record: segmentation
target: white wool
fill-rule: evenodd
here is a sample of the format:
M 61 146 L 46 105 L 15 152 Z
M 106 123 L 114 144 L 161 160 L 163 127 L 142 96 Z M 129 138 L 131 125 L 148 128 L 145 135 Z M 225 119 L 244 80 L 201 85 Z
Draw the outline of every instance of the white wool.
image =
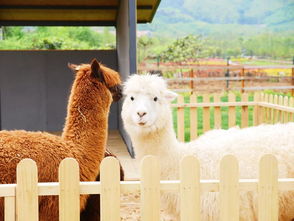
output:
M 187 143 L 182 143 L 177 140 L 173 129 L 171 109 L 169 103 L 175 97 L 174 93 L 167 89 L 165 81 L 160 77 L 153 75 L 133 75 L 127 81 L 124 86 L 124 92 L 126 96 L 123 104 L 122 115 L 124 126 L 131 138 L 135 152 L 136 159 L 140 160 L 147 155 L 154 155 L 159 157 L 161 165 L 161 179 L 173 180 L 179 178 L 179 163 L 183 156 L 190 154 L 194 155 L 199 159 L 201 168 L 201 179 L 219 179 L 219 166 L 221 158 L 227 154 L 232 154 L 237 157 L 239 162 L 240 178 L 244 179 L 248 178 L 252 179 L 258 177 L 258 166 L 259 160 L 262 155 L 270 153 L 275 155 L 278 161 L 280 178 L 294 178 L 294 123 L 270 125 L 263 125 L 242 129 L 236 128 L 232 128 L 228 130 L 213 130 L 206 133 L 194 141 Z M 257 193 L 247 192 L 240 193 L 240 220 L 249 221 L 257 219 Z M 202 195 L 201 204 L 201 208 L 202 220 L 218 220 L 218 193 L 206 193 Z M 284 192 L 280 194 L 280 215 L 279 220 L 289 221 L 294 218 L 294 191 L 289 192 Z M 162 202 L 164 209 L 174 216 L 174 220 L 178 220 L 179 214 L 179 199 L 177 194 L 164 194 Z M 156 101 L 153 99 L 157 97 Z

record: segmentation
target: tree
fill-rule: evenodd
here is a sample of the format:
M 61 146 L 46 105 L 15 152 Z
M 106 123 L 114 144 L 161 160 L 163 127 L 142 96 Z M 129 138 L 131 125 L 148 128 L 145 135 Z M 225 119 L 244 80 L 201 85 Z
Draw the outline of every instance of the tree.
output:
M 162 52 L 161 56 L 164 61 L 170 61 L 180 63 L 180 62 L 184 62 L 190 60 L 196 60 L 200 57 L 201 57 L 204 50 L 203 39 L 202 40 L 200 36 L 191 35 L 186 36 L 186 37 L 175 40 L 171 45 L 170 44 L 166 50 Z
M 152 46 L 154 43 L 152 39 L 146 36 L 141 36 L 143 37 L 138 38 L 137 45 L 139 54 L 138 59 L 139 59 L 139 63 L 147 57 L 146 53 L 148 48 Z

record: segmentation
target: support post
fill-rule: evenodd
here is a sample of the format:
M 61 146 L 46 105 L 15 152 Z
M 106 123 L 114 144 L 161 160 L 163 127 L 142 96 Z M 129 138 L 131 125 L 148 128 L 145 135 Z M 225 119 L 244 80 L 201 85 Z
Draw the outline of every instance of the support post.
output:
M 294 57 L 293 55 L 292 66 L 293 64 L 292 69 L 292 88 L 294 86 Z M 293 97 L 294 95 L 294 88 L 291 89 L 291 93 Z
M 193 81 L 194 76 L 193 69 L 191 69 L 190 72 L 190 77 L 191 79 L 190 84 L 191 94 L 193 94 L 194 88 L 194 79 Z
M 241 78 L 242 76 L 241 85 L 241 93 L 244 93 L 245 83 L 244 77 L 245 75 L 245 70 L 243 65 L 243 68 L 241 70 Z

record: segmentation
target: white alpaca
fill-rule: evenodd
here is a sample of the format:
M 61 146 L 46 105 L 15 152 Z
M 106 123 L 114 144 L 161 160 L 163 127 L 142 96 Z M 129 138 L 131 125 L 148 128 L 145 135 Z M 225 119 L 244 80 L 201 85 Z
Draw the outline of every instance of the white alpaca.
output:
M 161 179 L 171 180 L 180 178 L 178 168 L 179 162 L 184 155 L 193 154 L 199 159 L 201 167 L 201 179 L 219 179 L 219 164 L 222 157 L 227 154 L 232 154 L 236 156 L 239 162 L 240 174 L 240 178 L 258 178 L 258 163 L 261 156 L 268 153 L 274 154 L 277 157 L 279 165 L 279 178 L 294 177 L 294 123 L 270 125 L 262 125 L 255 127 L 242 129 L 234 128 L 227 130 L 213 130 L 206 133 L 196 140 L 189 143 L 182 143 L 177 140 L 173 128 L 171 108 L 170 103 L 177 95 L 167 89 L 165 81 L 160 77 L 153 75 L 133 75 L 127 81 L 124 86 L 124 93 L 126 96 L 123 104 L 122 115 L 124 126 L 131 138 L 134 147 L 136 158 L 140 160 L 146 155 L 155 155 L 159 157 L 161 165 Z M 240 220 L 245 221 L 250 221 L 257 220 L 257 197 L 256 193 L 248 192 L 242 192 L 240 196 L 241 197 L 240 214 Z M 206 193 L 202 195 L 201 204 L 201 209 L 202 220 L 218 220 L 218 193 Z M 279 220 L 286 221 L 291 221 L 294 217 L 294 191 L 280 193 L 279 199 L 280 201 Z M 179 212 L 178 196 L 175 194 L 165 194 L 162 205 L 166 211 L 175 216 L 174 220 L 178 220 Z

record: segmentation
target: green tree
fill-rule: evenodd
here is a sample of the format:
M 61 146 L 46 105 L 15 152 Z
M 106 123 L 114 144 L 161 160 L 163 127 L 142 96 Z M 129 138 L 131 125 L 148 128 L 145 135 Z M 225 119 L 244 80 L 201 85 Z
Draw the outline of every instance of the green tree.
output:
M 204 52 L 204 48 L 203 39 L 199 36 L 191 35 L 186 36 L 186 37 L 175 40 L 171 45 L 170 44 L 166 50 L 162 52 L 161 56 L 164 61 L 170 61 L 178 63 L 184 62 L 190 60 L 196 60 L 201 57 L 202 57 Z

